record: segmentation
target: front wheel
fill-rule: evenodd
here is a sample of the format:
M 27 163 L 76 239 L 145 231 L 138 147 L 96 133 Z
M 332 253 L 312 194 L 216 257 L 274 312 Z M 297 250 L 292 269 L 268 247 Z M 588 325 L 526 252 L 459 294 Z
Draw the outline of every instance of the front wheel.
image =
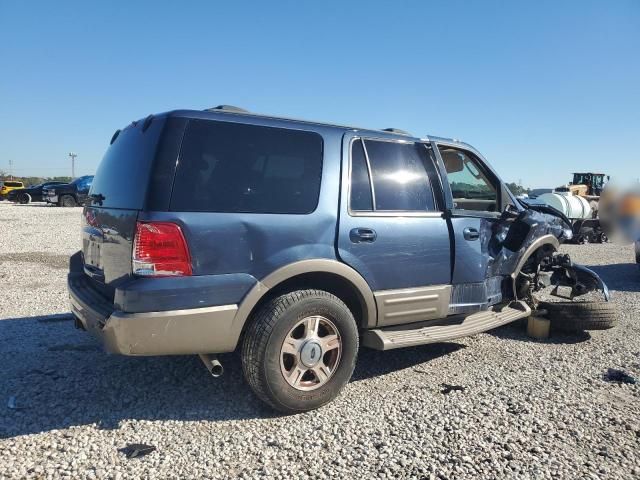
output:
M 349 380 L 354 370 L 358 349 L 358 331 L 352 314 L 346 305 L 334 295 L 320 290 L 299 290 L 275 298 L 264 305 L 253 319 L 245 335 L 242 347 L 242 363 L 245 376 L 249 384 L 258 397 L 275 409 L 287 413 L 295 413 L 315 409 L 333 400 Z
M 73 196 L 69 195 L 64 195 L 60 198 L 59 203 L 60 207 L 74 207 L 77 205 L 76 201 Z

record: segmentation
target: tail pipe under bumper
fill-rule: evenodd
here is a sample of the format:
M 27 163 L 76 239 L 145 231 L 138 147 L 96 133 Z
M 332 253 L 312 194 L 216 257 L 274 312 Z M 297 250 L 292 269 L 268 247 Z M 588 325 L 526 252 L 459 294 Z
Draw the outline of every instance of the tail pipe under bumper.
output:
M 220 377 L 224 373 L 224 369 L 222 365 L 215 355 L 205 354 L 199 354 L 200 359 L 201 359 L 205 366 L 212 376 L 212 377 L 216 378 Z

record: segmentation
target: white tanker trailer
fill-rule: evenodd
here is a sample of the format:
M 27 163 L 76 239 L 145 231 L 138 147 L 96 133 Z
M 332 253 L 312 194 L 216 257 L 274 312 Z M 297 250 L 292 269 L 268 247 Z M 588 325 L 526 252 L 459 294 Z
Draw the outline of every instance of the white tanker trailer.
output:
M 555 192 L 553 193 L 547 193 L 540 195 L 537 199 L 542 202 L 557 209 L 570 219 L 581 219 L 592 218 L 592 209 L 588 201 L 584 198 L 580 196 L 574 195 L 569 192 Z
M 546 193 L 538 196 L 536 200 L 541 203 L 551 206 L 562 213 L 571 220 L 573 227 L 573 241 L 577 243 L 594 242 L 601 243 L 608 240 L 601 228 L 599 218 L 597 218 L 597 201 L 591 202 L 582 196 L 576 195 L 569 191 L 561 191 L 557 190 L 551 193 Z

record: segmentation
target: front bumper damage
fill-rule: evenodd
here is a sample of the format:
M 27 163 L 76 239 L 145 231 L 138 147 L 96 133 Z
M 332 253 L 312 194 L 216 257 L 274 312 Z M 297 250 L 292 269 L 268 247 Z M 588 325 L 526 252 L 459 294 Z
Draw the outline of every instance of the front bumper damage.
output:
M 580 264 L 573 263 L 568 254 L 558 254 L 552 257 L 552 263 L 549 278 L 550 285 L 554 287 L 551 293 L 556 296 L 560 296 L 559 291 L 559 287 L 567 287 L 571 290 L 568 298 L 572 301 L 575 297 L 597 290 L 601 291 L 606 301 L 610 301 L 610 296 L 609 289 L 600 277 L 592 270 Z

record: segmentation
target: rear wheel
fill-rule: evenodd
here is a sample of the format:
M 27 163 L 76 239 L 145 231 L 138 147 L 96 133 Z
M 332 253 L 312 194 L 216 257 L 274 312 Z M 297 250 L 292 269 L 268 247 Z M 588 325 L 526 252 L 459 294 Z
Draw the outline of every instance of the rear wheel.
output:
M 27 204 L 31 202 L 31 197 L 29 194 L 25 193 L 21 193 L 18 197 L 18 203 L 23 204 Z
M 245 377 L 257 396 L 275 409 L 287 413 L 303 412 L 317 408 L 333 400 L 349 380 L 353 372 L 358 350 L 358 332 L 352 313 L 342 301 L 330 293 L 319 290 L 299 290 L 275 298 L 262 307 L 254 318 L 245 335 L 242 347 L 242 361 Z
M 571 332 L 590 330 L 602 330 L 611 328 L 615 325 L 617 314 L 615 307 L 611 302 L 577 302 L 541 302 L 537 308 L 547 310 L 552 328 L 557 330 Z
M 60 198 L 59 203 L 59 205 L 63 207 L 74 207 L 77 205 L 76 201 L 73 196 L 69 195 L 64 195 Z

